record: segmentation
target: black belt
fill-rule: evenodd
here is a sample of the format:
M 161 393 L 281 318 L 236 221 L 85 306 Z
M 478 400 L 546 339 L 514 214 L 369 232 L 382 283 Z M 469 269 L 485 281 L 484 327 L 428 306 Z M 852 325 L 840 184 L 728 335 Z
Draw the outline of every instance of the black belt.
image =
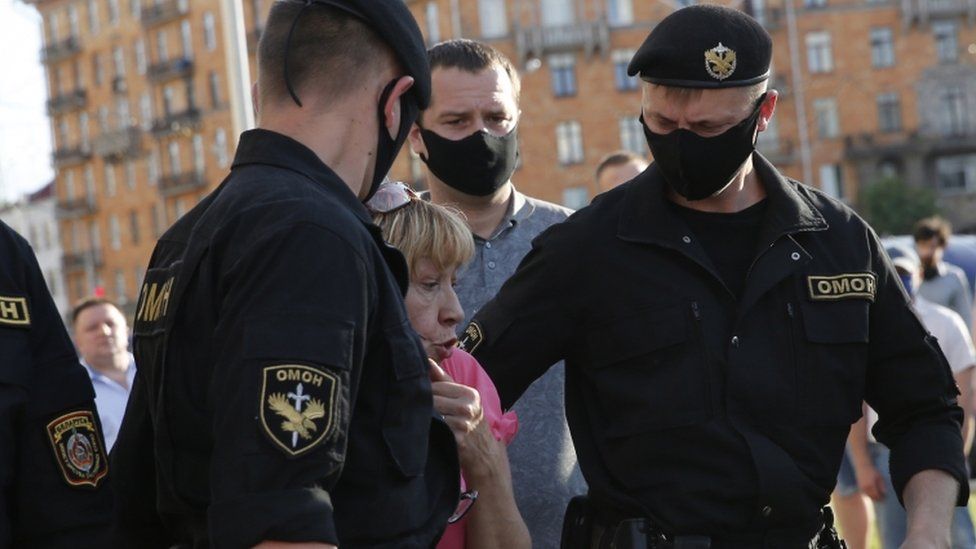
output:
M 610 522 L 604 522 L 598 517 L 593 517 L 589 543 L 585 545 L 592 549 L 754 549 L 763 546 L 792 549 L 846 549 L 846 545 L 837 535 L 833 525 L 833 514 L 828 506 L 822 509 L 821 526 L 818 532 L 812 538 L 798 530 L 775 530 L 742 539 L 720 539 L 702 535 L 668 535 L 647 518 L 633 518 Z

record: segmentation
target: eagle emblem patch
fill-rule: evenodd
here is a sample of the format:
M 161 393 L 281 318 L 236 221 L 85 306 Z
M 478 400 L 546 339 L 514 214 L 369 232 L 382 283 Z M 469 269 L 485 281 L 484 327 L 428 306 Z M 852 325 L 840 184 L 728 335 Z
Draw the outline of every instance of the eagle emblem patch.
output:
M 77 410 L 60 416 L 48 423 L 46 428 L 49 441 L 64 479 L 70 486 L 96 488 L 101 480 L 106 476 L 108 469 L 104 447 L 93 412 L 89 410 Z
M 733 74 L 736 68 L 736 52 L 719 42 L 717 46 L 705 51 L 705 67 L 708 74 L 717 80 L 721 81 L 726 79 Z
M 335 421 L 336 396 L 339 383 L 337 375 L 307 365 L 286 364 L 265 367 L 262 372 L 263 379 L 261 395 L 260 416 L 261 428 L 273 444 L 290 457 L 296 457 L 310 451 L 332 431 Z
M 469 353 L 473 353 L 483 340 L 484 338 L 483 332 L 479 324 L 473 321 L 466 327 L 457 344 L 457 347 Z

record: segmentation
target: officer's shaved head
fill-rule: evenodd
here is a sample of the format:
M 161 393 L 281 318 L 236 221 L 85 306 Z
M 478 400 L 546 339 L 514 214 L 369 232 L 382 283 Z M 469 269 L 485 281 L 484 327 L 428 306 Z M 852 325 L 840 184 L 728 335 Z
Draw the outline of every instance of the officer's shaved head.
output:
M 393 52 L 375 32 L 357 18 L 333 7 L 314 3 L 303 10 L 303 2 L 280 0 L 272 6 L 258 46 L 258 86 L 261 106 L 274 105 L 293 101 L 287 89 L 285 77 L 285 56 L 287 52 L 288 76 L 294 91 L 304 103 L 315 96 L 339 99 L 353 91 L 362 89 L 362 83 L 389 67 L 397 67 Z

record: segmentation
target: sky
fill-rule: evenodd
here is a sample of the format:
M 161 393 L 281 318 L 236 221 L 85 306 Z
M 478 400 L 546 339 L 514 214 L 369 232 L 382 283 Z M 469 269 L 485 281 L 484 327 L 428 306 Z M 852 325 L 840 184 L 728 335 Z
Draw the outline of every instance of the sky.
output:
M 51 163 L 51 131 L 45 111 L 47 95 L 43 66 L 40 61 L 41 37 L 41 19 L 34 7 L 26 5 L 19 0 L 0 0 L 0 202 L 12 200 L 40 188 L 53 179 L 54 173 Z

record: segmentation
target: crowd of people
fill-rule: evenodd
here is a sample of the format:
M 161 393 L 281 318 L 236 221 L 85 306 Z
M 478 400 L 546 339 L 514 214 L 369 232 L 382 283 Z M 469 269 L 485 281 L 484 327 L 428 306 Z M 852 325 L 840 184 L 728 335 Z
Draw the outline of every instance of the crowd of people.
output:
M 464 548 L 841 548 L 828 503 L 831 491 L 851 547 L 861 542 L 855 504 L 874 499 L 886 547 L 974 547 L 964 449 L 970 448 L 973 347 L 965 321 L 936 302 L 970 313 L 969 282 L 940 259 L 949 234 L 935 219 L 920 223 L 915 250 L 888 249 L 848 207 L 783 175 L 754 149 L 775 111 L 778 93 L 767 86 L 773 44 L 763 27 L 742 11 L 705 4 L 677 10 L 654 27 L 627 69 L 642 79 L 641 123 L 655 162 L 622 151 L 604 157 L 594 171 L 598 198 L 578 212 L 520 193 L 512 182 L 519 164 L 520 80 L 510 60 L 487 44 L 457 38 L 426 48 L 417 24 L 401 0 L 282 0 L 273 5 L 258 47 L 258 75 L 253 94 L 259 126 L 242 134 L 229 177 L 158 239 L 130 328 L 116 304 L 99 297 L 80 302 L 70 316 L 77 358 L 26 243 L 4 226 L 0 245 L 0 338 L 5 359 L 0 376 L 0 547 L 255 548 L 413 547 Z M 404 145 L 426 163 L 428 189 L 421 193 L 387 176 Z

